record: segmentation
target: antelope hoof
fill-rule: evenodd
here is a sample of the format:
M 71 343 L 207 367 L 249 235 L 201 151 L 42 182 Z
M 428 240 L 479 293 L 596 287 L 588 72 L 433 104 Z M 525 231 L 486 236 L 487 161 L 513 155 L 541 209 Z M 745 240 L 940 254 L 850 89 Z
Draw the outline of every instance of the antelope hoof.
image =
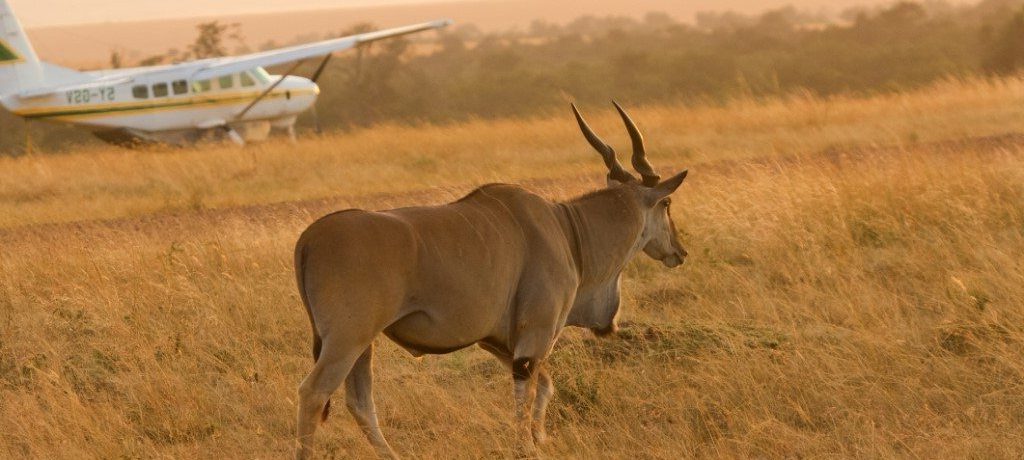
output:
M 549 440 L 548 436 L 544 429 L 534 429 L 532 433 L 533 440 L 536 445 L 541 445 L 546 444 Z
M 535 440 L 534 435 L 524 433 L 519 437 L 520 441 L 515 448 L 513 455 L 516 460 L 522 460 L 539 459 L 541 458 Z
M 517 451 L 515 455 L 515 460 L 538 460 L 542 458 L 535 447 L 532 442 L 526 445 Z

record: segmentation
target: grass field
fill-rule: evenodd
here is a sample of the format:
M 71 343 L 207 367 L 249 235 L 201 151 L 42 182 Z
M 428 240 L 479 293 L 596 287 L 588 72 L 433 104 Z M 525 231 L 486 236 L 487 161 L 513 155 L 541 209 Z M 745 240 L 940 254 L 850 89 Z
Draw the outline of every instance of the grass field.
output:
M 947 82 L 913 93 L 866 98 L 746 100 L 719 107 L 646 107 L 632 110 L 647 135 L 651 159 L 664 172 L 689 167 L 691 175 L 675 200 L 674 213 L 692 257 L 675 271 L 643 258 L 629 266 L 624 286 L 625 330 L 617 337 L 601 340 L 575 329 L 563 336 L 550 363 L 557 390 L 548 414 L 552 442 L 541 450 L 550 458 L 808 457 L 1021 458 L 1024 450 L 1024 138 L 1024 81 L 1017 80 Z M 567 111 L 536 119 L 421 127 L 384 126 L 290 144 L 142 152 L 111 149 L 0 160 L 0 458 L 280 458 L 291 453 L 296 386 L 310 368 L 309 327 L 293 281 L 291 248 L 302 229 L 324 212 L 349 206 L 374 209 L 449 201 L 488 181 L 518 182 L 554 199 L 568 198 L 602 184 L 601 161 L 584 143 Z M 398 452 L 412 458 L 503 458 L 514 452 L 510 375 L 493 359 L 477 349 L 417 360 L 381 339 L 376 362 L 376 396 L 385 432 Z M 373 452 L 349 415 L 338 409 L 318 434 L 317 453 L 334 458 L 369 458 Z M 596 129 L 623 152 L 628 150 L 624 131 L 608 108 L 583 107 Z

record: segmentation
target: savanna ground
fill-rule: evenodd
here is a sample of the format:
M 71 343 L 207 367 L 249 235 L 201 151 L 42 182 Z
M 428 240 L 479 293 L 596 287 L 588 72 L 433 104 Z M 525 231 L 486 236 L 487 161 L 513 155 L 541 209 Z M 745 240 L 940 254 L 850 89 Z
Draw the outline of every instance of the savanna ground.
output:
M 645 107 L 632 112 L 647 134 L 652 161 L 664 172 L 690 168 L 690 177 L 674 201 L 674 214 L 691 255 L 685 266 L 670 271 L 643 257 L 629 266 L 624 283 L 624 320 L 630 323 L 617 338 L 597 339 L 580 330 L 566 331 L 550 362 L 558 390 L 549 410 L 552 442 L 541 450 L 550 458 L 821 457 L 1021 458 L 1024 443 L 1024 135 L 1024 84 L 1019 80 L 946 82 L 917 92 L 864 98 L 742 100 L 718 107 Z M 584 143 L 567 111 L 533 119 L 419 127 L 384 126 L 290 144 L 142 152 L 102 149 L 0 160 L 0 458 L 280 458 L 291 453 L 296 386 L 311 367 L 309 326 L 294 285 L 291 248 L 302 229 L 324 212 L 349 206 L 376 209 L 449 201 L 488 181 L 520 182 L 551 198 L 567 198 L 602 185 L 601 159 Z M 399 452 L 413 458 L 499 458 L 513 455 L 511 376 L 479 349 L 416 360 L 382 338 L 377 345 L 376 396 L 385 433 Z M 318 433 L 317 452 L 328 457 L 368 458 L 373 452 L 350 416 L 340 407 Z M 596 129 L 627 152 L 624 130 L 608 108 L 584 107 Z

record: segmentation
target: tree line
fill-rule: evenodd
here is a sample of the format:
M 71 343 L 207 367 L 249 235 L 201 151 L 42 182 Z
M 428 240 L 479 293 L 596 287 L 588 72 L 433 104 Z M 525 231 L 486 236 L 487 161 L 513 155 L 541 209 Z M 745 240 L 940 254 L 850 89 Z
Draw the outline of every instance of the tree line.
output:
M 884 7 L 852 9 L 833 19 L 787 7 L 752 16 L 733 13 L 701 13 L 689 24 L 655 11 L 641 18 L 583 16 L 565 25 L 536 21 L 524 29 L 487 34 L 471 25 L 462 25 L 437 33 L 376 43 L 357 52 L 344 53 L 331 60 L 320 81 L 322 92 L 316 111 L 325 130 L 341 130 L 383 122 L 406 123 L 449 123 L 474 118 L 526 117 L 562 109 L 569 98 L 587 104 L 604 104 L 612 97 L 632 105 L 658 103 L 721 103 L 737 97 L 768 97 L 800 91 L 820 95 L 906 91 L 944 78 L 983 75 L 999 76 L 1016 74 L 1024 65 L 1024 0 L 986 0 L 971 6 L 956 6 L 938 1 L 894 3 Z M 165 63 L 181 57 L 206 57 L 226 54 L 227 43 L 242 42 L 238 26 L 215 23 L 199 24 L 197 40 L 183 53 L 172 51 L 149 60 Z M 60 151 L 88 136 L 52 125 L 32 124 L 37 147 Z M 5 112 L 0 118 L 0 153 L 15 154 L 23 150 L 24 124 Z M 359 24 L 330 35 L 339 36 L 374 29 L 371 24 Z M 309 113 L 300 119 L 300 128 L 311 129 L 313 118 Z M 318 63 L 310 63 L 298 70 L 310 74 Z M 277 46 L 271 42 L 257 48 Z

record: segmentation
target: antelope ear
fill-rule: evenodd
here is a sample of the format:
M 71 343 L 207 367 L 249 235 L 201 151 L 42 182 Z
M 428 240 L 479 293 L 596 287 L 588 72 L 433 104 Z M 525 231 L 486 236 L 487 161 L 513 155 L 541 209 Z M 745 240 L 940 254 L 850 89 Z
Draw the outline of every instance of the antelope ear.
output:
M 625 185 L 626 183 L 613 178 L 611 174 L 610 174 L 606 176 L 606 181 L 608 188 L 617 187 L 615 186 Z
M 647 190 L 646 195 L 646 199 L 649 205 L 653 205 L 675 192 L 680 185 L 682 184 L 688 173 L 688 169 L 670 178 Z

